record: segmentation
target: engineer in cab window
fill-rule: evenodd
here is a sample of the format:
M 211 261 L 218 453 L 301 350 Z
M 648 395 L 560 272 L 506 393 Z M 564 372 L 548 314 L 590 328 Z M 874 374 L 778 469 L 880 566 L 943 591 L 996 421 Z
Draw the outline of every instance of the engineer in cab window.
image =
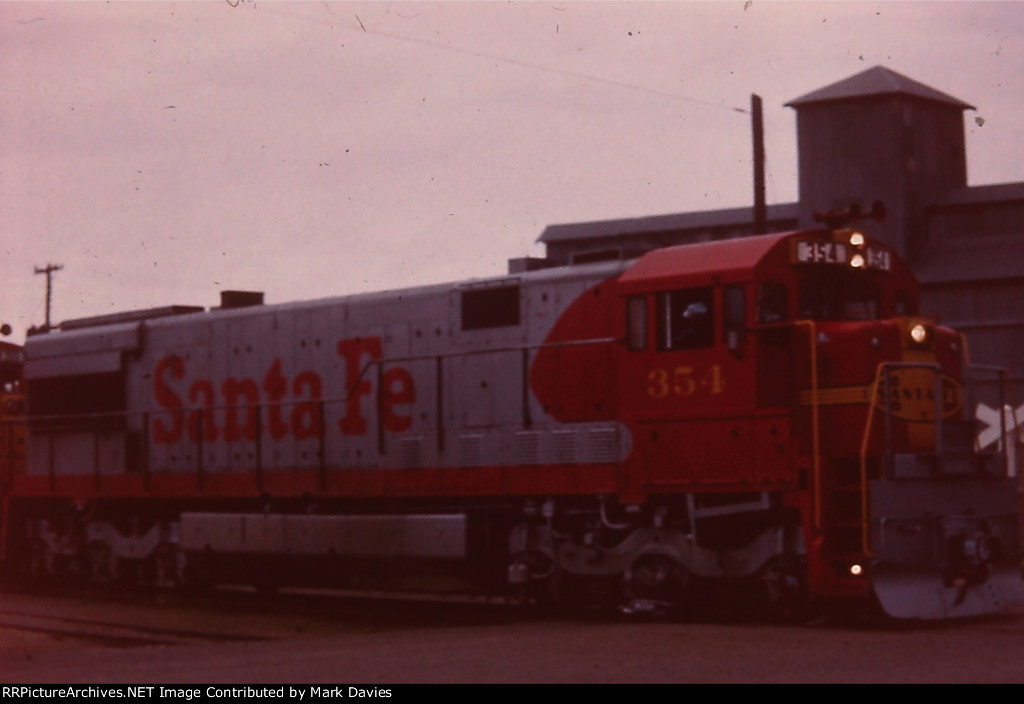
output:
M 660 296 L 659 335 L 662 350 L 672 350 L 695 349 L 710 347 L 713 343 L 712 289 L 708 287 L 665 292 Z

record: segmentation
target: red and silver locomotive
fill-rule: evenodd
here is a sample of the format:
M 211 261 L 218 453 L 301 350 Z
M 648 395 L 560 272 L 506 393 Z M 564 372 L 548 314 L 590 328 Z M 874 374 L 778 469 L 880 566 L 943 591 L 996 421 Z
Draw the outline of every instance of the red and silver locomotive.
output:
M 241 579 L 266 586 L 294 583 L 377 584 L 418 575 L 454 575 L 489 592 L 513 592 L 534 599 L 592 597 L 634 612 L 685 604 L 696 584 L 755 584 L 780 609 L 798 612 L 811 602 L 875 602 L 894 617 L 934 618 L 999 612 L 1021 600 L 1017 482 L 1003 455 L 977 452 L 970 413 L 971 369 L 962 337 L 918 313 L 918 286 L 904 262 L 889 248 L 853 230 L 820 229 L 658 249 L 635 260 L 589 263 L 453 284 L 276 305 L 238 293 L 211 310 L 174 307 L 65 323 L 59 329 L 29 336 L 25 348 L 28 443 L 25 463 L 10 480 L 4 529 L 7 562 L 44 574 L 69 570 L 100 580 L 131 573 L 162 582 Z

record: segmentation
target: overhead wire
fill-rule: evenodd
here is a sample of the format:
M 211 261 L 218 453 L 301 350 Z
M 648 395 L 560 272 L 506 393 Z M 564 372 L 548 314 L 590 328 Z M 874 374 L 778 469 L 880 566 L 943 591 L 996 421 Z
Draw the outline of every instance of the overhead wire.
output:
M 743 107 L 731 106 L 677 93 L 574 71 L 548 66 L 538 63 L 456 46 L 451 44 L 408 36 L 371 28 L 355 13 L 352 13 L 358 27 L 347 23 L 296 15 L 292 13 L 282 11 L 279 4 L 270 9 L 264 4 L 251 3 L 253 7 L 261 11 L 304 21 L 333 26 L 337 25 L 349 30 L 381 37 L 392 40 L 410 43 L 445 51 L 489 60 L 582 80 L 593 82 L 702 106 L 747 115 L 751 111 Z
M 685 102 L 707 108 L 722 110 L 735 114 L 750 115 L 751 109 L 733 106 L 631 83 L 549 66 L 534 62 L 466 48 L 446 43 L 388 32 L 370 27 L 353 11 L 354 24 L 345 20 L 320 19 L 281 10 L 282 4 L 275 4 L 272 8 L 263 3 L 250 2 L 250 6 L 264 12 L 294 19 L 333 27 L 338 26 L 347 30 L 380 37 L 391 40 L 424 46 L 443 51 L 484 59 L 590 82 L 657 96 L 663 98 Z M 772 191 L 776 189 L 767 154 L 765 164 Z M 328 13 L 334 14 L 329 3 L 325 3 Z

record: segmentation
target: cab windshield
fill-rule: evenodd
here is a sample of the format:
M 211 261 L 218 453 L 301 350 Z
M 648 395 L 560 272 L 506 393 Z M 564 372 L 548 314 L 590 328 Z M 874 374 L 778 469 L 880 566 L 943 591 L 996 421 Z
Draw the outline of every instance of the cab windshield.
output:
M 875 320 L 881 318 L 881 289 L 868 272 L 837 269 L 824 274 L 809 274 L 801 278 L 799 288 L 799 310 L 801 318 L 816 320 Z

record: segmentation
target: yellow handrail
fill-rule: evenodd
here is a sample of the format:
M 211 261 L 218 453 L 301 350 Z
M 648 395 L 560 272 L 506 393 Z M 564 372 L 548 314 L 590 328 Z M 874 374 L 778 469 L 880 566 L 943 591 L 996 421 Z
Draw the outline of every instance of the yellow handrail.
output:
M 811 361 L 811 401 L 812 423 L 812 473 L 814 485 L 814 523 L 816 529 L 820 529 L 822 524 L 822 494 L 819 407 L 817 350 L 817 339 L 816 326 L 813 320 L 796 320 L 792 323 L 798 326 L 805 326 L 809 328 L 809 341 Z
M 879 385 L 887 362 L 878 363 L 874 380 L 872 384 L 868 400 L 868 414 L 860 449 L 860 483 L 861 505 L 861 533 L 862 551 L 865 556 L 870 557 L 869 523 L 868 518 L 868 499 L 867 454 L 873 422 L 873 418 Z

